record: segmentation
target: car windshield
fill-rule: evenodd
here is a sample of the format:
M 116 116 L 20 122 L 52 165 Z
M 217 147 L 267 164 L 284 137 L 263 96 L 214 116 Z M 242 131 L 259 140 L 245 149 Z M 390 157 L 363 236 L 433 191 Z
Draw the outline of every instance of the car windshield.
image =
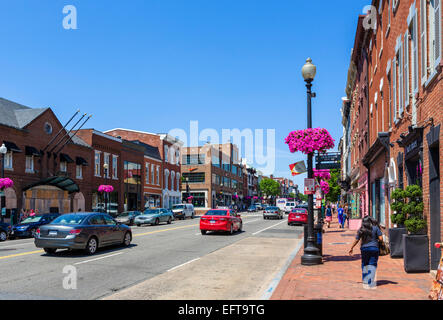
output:
M 287 203 L 286 206 L 295 206 L 295 204 L 293 203 Z
M 184 205 L 175 205 L 171 208 L 174 209 L 184 209 Z
M 293 209 L 292 212 L 297 213 L 304 213 L 307 211 L 305 209 L 299 208 L 297 209 Z
M 32 216 L 34 217 L 29 217 L 22 221 L 21 224 L 29 223 L 38 222 L 41 220 L 42 216 Z
M 154 209 L 156 210 L 145 210 L 143 214 L 146 215 L 159 214 L 160 212 L 160 210 L 158 209 Z
M 66 214 L 60 216 L 51 222 L 51 224 L 64 225 L 80 225 L 84 221 L 87 216 L 86 215 Z
M 276 207 L 267 207 L 267 210 L 278 210 L 278 208 Z
M 222 210 L 210 210 L 204 215 L 224 216 L 227 216 L 228 211 Z

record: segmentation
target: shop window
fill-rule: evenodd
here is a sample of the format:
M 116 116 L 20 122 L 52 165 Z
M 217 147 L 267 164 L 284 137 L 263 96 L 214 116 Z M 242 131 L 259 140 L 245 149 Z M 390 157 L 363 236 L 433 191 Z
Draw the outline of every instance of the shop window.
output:
M 12 170 L 13 168 L 13 153 L 11 152 L 7 152 L 4 159 L 4 168 Z
M 76 178 L 78 179 L 82 179 L 82 166 L 80 165 L 76 165 Z
M 32 156 L 26 156 L 25 171 L 27 173 L 34 173 L 34 157 Z

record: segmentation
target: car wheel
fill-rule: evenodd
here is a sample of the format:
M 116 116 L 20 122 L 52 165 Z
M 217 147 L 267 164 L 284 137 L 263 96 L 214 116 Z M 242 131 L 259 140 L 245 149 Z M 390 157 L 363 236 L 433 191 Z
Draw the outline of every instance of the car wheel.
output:
M 0 234 L 0 241 L 6 241 L 7 237 L 7 233 L 3 231 L 1 231 Z
M 125 246 L 129 246 L 131 242 L 132 238 L 130 232 L 126 232 L 123 239 L 123 243 L 121 243 Z
M 201 234 L 204 235 L 206 235 L 207 231 L 205 230 L 201 230 Z
M 172 222 L 172 220 L 170 216 L 167 222 L 167 224 L 171 224 Z
M 194 211 L 191 216 L 191 219 L 194 219 Z
M 53 254 L 55 253 L 57 249 L 51 248 L 44 248 L 44 251 L 48 254 Z
M 141 225 L 142 224 L 137 224 L 137 227 L 140 227 Z
M 242 231 L 242 226 L 243 226 L 241 222 L 239 229 L 238 230 L 239 233 L 243 232 Z
M 233 225 L 231 223 L 230 228 L 230 235 L 233 235 L 234 231 L 233 229 Z
M 159 225 L 159 220 L 158 217 L 155 221 L 155 225 Z
M 96 238 L 94 237 L 91 237 L 87 243 L 85 250 L 87 254 L 92 255 L 97 251 L 98 243 Z

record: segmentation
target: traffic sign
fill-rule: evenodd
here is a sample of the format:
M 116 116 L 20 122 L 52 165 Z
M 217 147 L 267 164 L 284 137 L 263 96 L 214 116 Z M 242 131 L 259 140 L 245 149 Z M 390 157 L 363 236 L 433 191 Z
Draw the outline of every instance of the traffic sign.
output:
M 315 193 L 315 179 L 311 178 L 305 178 L 304 181 L 304 194 L 307 195 L 314 195 Z

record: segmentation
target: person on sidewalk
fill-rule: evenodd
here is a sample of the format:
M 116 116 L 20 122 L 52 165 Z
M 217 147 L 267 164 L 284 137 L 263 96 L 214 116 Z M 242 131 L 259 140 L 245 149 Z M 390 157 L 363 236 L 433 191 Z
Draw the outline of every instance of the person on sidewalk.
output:
M 330 224 L 332 220 L 332 210 L 330 205 L 328 205 L 326 211 L 326 217 L 327 227 L 330 228 Z
M 344 210 L 340 204 L 337 211 L 338 213 L 339 228 L 344 228 L 344 221 L 345 223 L 344 216 Z
M 362 272 L 363 288 L 368 289 L 376 289 L 376 273 L 379 255 L 379 241 L 383 241 L 382 233 L 376 222 L 371 217 L 367 216 L 362 221 L 362 226 L 358 231 L 354 242 L 349 252 L 349 256 L 353 256 L 353 249 L 361 240 L 361 258 Z

